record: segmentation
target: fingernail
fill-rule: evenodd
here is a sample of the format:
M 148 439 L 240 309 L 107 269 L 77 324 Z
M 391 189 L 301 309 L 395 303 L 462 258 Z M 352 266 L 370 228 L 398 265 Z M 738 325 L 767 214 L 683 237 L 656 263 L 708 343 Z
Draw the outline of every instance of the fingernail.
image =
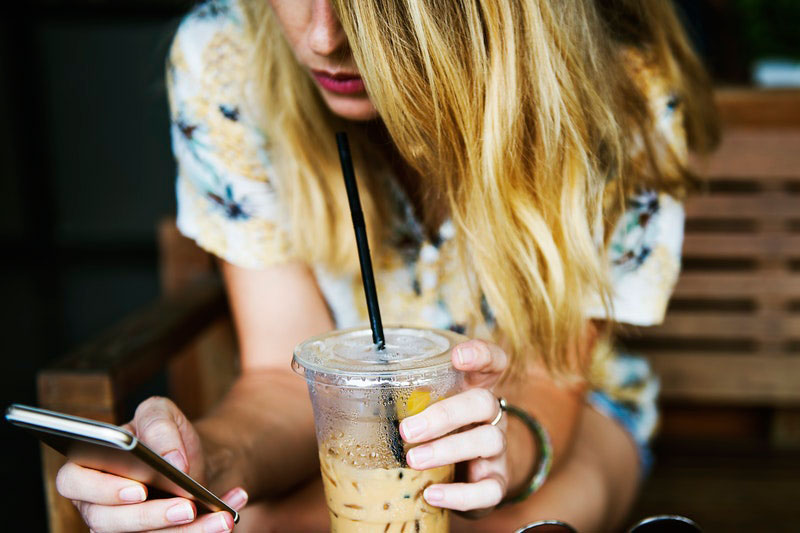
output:
M 429 503 L 433 504 L 442 502 L 444 498 L 444 492 L 442 489 L 435 487 L 429 487 L 423 493 L 425 500 Z
M 238 489 L 228 500 L 227 502 L 229 506 L 237 510 L 238 510 L 246 504 L 248 499 L 248 494 L 242 489 Z
M 459 347 L 457 354 L 457 358 L 460 365 L 468 365 L 472 363 L 475 359 L 475 352 L 473 348 L 469 347 Z
M 409 450 L 408 455 L 408 461 L 414 466 L 423 466 L 429 461 L 433 458 L 433 451 L 431 446 L 423 446 Z
M 182 523 L 190 521 L 194 519 L 195 515 L 193 507 L 187 502 L 182 502 L 167 509 L 166 514 L 167 520 L 173 523 Z
M 174 450 L 167 453 L 162 457 L 175 467 L 183 472 L 187 472 L 187 465 L 182 454 L 178 450 Z
M 221 512 L 214 515 L 214 519 L 206 522 L 204 526 L 204 533 L 226 533 L 231 531 L 233 527 L 233 521 L 231 515 L 226 512 Z
M 121 501 L 128 502 L 143 502 L 146 498 L 146 494 L 144 490 L 141 486 L 131 486 L 123 488 L 119 491 L 118 495 Z
M 412 439 L 422 434 L 427 427 L 427 420 L 422 416 L 414 416 L 406 419 L 401 423 L 404 435 L 408 439 Z

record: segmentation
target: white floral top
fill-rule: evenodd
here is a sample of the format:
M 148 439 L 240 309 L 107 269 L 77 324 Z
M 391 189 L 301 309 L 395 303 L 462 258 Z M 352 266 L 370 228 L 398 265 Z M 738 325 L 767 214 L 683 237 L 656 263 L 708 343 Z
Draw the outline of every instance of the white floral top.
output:
M 277 180 L 247 96 L 254 86 L 246 64 L 247 44 L 243 15 L 236 0 L 217 0 L 200 4 L 184 19 L 174 39 L 168 61 L 168 84 L 170 100 L 173 148 L 177 163 L 178 228 L 203 248 L 233 264 L 256 269 L 286 261 L 292 256 L 286 237 L 286 223 L 272 184 Z M 432 239 L 426 238 L 401 187 L 389 175 L 385 188 L 397 207 L 396 244 L 376 262 L 376 280 L 385 322 L 464 330 L 470 301 L 464 274 L 458 271 L 453 225 L 446 221 Z M 610 266 L 613 283 L 613 316 L 607 317 L 601 306 L 590 305 L 586 315 L 639 325 L 652 325 L 661 322 L 679 270 L 684 213 L 681 204 L 662 192 L 644 191 L 630 199 L 629 207 L 619 221 L 610 240 Z M 647 441 L 656 426 L 655 397 L 658 385 L 644 359 L 620 355 L 606 347 L 599 347 L 594 367 L 596 389 L 588 397 L 595 406 L 621 421 L 641 444 Z M 359 276 L 333 277 L 322 265 L 313 265 L 317 280 L 339 328 L 368 322 Z M 659 128 L 663 128 L 678 154 L 686 153 L 681 114 L 669 97 L 668 88 L 642 61 L 633 58 L 632 69 L 641 88 L 647 92 Z M 486 330 L 491 330 L 491 313 L 487 310 Z

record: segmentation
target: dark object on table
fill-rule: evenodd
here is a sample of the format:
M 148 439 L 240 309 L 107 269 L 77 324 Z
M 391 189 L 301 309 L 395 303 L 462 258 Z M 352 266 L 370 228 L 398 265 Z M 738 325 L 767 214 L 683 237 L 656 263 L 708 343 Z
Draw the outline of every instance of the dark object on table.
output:
M 632 527 L 628 533 L 699 533 L 702 531 L 696 523 L 690 519 L 676 515 L 663 515 L 643 519 Z M 563 522 L 555 520 L 547 520 L 529 524 L 515 531 L 514 533 L 577 533 L 573 527 Z
M 577 533 L 574 528 L 563 522 L 555 520 L 547 520 L 545 521 L 540 521 L 529 524 L 515 531 L 514 533 Z
M 642 520 L 633 526 L 628 533 L 698 533 L 702 531 L 698 525 L 693 521 L 685 517 L 674 515 L 664 515 L 646 518 Z

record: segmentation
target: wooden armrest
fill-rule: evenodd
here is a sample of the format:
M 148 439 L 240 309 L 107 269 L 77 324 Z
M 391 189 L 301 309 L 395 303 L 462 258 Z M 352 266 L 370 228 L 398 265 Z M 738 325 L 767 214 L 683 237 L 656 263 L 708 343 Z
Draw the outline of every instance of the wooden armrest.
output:
M 38 373 L 38 396 L 41 407 L 111 422 L 120 422 L 125 398 L 158 373 L 175 354 L 218 319 L 227 313 L 227 303 L 222 283 L 218 278 L 209 276 L 167 296 L 134 313 Z

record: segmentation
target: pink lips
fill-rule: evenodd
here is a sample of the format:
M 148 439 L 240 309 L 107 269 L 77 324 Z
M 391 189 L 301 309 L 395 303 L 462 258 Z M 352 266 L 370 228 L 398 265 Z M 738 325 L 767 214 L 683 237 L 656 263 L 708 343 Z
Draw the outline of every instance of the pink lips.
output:
M 340 94 L 345 94 L 349 95 L 361 93 L 365 92 L 365 86 L 361 77 L 357 75 L 337 74 L 333 74 L 323 71 L 312 71 L 314 77 L 321 86 L 328 91 Z

